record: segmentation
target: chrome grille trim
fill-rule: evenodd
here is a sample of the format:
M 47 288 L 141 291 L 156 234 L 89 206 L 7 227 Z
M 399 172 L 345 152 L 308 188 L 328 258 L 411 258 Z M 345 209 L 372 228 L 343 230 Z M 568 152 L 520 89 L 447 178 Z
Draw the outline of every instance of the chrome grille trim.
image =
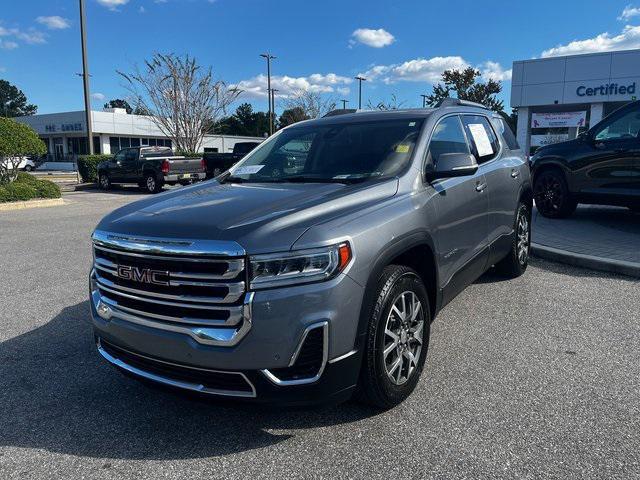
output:
M 129 237 L 98 231 L 93 234 L 94 258 L 94 268 L 91 275 L 91 297 L 98 316 L 107 321 L 116 318 L 143 326 L 185 334 L 201 344 L 220 346 L 234 346 L 247 334 L 251 327 L 251 310 L 250 305 L 253 295 L 246 291 L 245 273 L 246 257 L 224 258 L 230 253 L 244 255 L 244 250 L 233 242 L 227 242 Z M 150 271 L 159 272 L 159 281 L 150 280 L 138 273 L 139 277 L 126 277 L 121 272 L 121 266 L 138 271 Z
M 201 306 L 194 304 L 198 302 L 206 304 L 223 304 L 236 302 L 243 295 L 245 288 L 245 281 L 226 284 L 216 284 L 216 286 L 229 288 L 229 293 L 224 297 L 212 297 L 164 294 L 164 293 L 146 291 L 118 285 L 96 273 L 96 281 L 107 290 L 110 288 L 116 290 L 116 294 L 127 295 L 121 292 L 127 292 L 135 295 L 136 300 L 160 303 L 156 298 L 171 300 L 177 300 L 183 302 L 192 302 L 190 303 L 182 303 L 166 302 L 167 305 L 206 309 L 225 310 L 230 307 Z M 171 281 L 168 285 L 175 285 Z M 100 268 L 97 264 L 96 267 Z

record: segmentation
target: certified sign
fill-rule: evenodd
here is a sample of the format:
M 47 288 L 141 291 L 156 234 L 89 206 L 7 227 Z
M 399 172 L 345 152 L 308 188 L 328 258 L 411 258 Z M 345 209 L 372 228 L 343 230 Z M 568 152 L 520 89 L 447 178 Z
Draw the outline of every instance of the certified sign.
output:
M 546 113 L 532 113 L 531 128 L 552 128 L 575 127 L 584 127 L 586 123 L 586 111 L 580 111 L 578 112 L 568 112 Z

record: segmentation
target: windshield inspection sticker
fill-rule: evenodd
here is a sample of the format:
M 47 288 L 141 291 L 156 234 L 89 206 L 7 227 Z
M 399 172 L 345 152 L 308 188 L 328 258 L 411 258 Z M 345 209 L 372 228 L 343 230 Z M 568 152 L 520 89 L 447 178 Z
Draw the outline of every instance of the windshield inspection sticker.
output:
M 257 173 L 265 166 L 263 165 L 250 165 L 248 166 L 241 166 L 234 170 L 233 173 L 235 175 L 249 175 Z
M 398 144 L 395 150 L 398 153 L 408 153 L 410 148 L 410 146 L 405 144 Z
M 480 157 L 491 155 L 494 153 L 493 148 L 490 141 L 486 131 L 482 124 L 469 124 L 468 127 L 473 137 L 478 153 Z

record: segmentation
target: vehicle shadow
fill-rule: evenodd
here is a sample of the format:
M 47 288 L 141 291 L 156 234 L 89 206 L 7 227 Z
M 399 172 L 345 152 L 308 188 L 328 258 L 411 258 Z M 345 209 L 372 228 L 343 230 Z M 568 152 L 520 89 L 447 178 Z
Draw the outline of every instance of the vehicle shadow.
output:
M 150 388 L 121 374 L 103 362 L 95 350 L 91 329 L 87 319 L 89 312 L 88 301 L 64 309 L 47 324 L 37 329 L 0 343 L 0 446 L 46 449 L 53 452 L 98 458 L 143 459 L 163 460 L 211 457 L 260 448 L 279 443 L 295 435 L 287 430 L 297 430 L 359 421 L 377 413 L 352 402 L 338 406 L 319 409 L 277 409 L 245 404 L 203 402 Z M 285 430 L 279 433 L 269 430 Z

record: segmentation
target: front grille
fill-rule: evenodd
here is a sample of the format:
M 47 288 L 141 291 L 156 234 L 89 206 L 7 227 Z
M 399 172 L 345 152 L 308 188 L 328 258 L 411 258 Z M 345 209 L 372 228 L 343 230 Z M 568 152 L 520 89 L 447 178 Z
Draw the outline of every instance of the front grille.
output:
M 124 367 L 133 367 L 128 369 L 135 372 L 154 375 L 167 380 L 182 383 L 201 386 L 200 390 L 205 392 L 241 396 L 255 396 L 255 390 L 244 375 L 238 372 L 227 372 L 211 370 L 171 363 L 132 352 L 107 342 L 100 338 L 99 347 L 111 357 L 124 363 Z
M 144 319 L 145 326 L 154 321 L 156 327 L 177 331 L 175 327 L 191 329 L 196 340 L 206 337 L 214 338 L 203 343 L 215 344 L 236 343 L 240 339 L 233 333 L 242 330 L 246 335 L 246 304 L 245 256 L 220 254 L 214 251 L 203 252 L 199 250 L 195 253 L 186 249 L 182 254 L 174 246 L 167 252 L 160 249 L 150 239 L 147 247 L 144 239 L 136 238 L 128 242 L 118 235 L 118 242 L 108 243 L 109 235 L 102 233 L 98 236 L 94 233 L 94 285 L 99 295 L 99 301 L 113 311 L 126 313 L 120 317 L 126 320 Z M 215 338 L 225 339 L 217 342 Z

